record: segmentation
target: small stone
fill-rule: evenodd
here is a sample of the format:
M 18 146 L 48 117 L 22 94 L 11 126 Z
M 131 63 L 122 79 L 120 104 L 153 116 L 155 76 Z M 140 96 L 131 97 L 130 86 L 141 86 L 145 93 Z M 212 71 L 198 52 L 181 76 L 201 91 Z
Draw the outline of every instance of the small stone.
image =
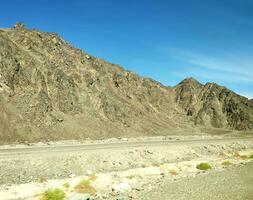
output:
M 140 191 L 144 190 L 142 189 L 144 188 L 135 187 L 137 188 L 133 188 L 133 190 Z
M 164 177 L 166 174 L 163 172 L 161 172 L 160 175 Z
M 95 198 L 88 194 L 84 194 L 74 193 L 70 195 L 65 199 L 68 200 L 95 200 L 93 199 Z
M 76 177 L 76 174 L 71 174 L 70 173 L 69 178 L 73 178 Z
M 147 153 L 152 154 L 154 153 L 149 150 L 147 150 Z
M 63 119 L 60 118 L 56 121 L 60 122 L 63 122 Z
M 107 194 L 103 194 L 102 197 L 104 199 L 108 199 L 108 195 Z
M 134 192 L 131 193 L 127 196 L 131 199 L 137 199 L 138 197 L 136 193 Z

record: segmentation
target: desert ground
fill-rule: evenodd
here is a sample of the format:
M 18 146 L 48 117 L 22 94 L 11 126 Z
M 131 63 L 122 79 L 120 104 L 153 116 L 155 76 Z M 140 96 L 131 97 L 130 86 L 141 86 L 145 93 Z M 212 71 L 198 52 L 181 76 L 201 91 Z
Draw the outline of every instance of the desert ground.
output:
M 126 138 L 114 138 L 105 140 L 65 141 L 42 143 L 34 143 L 7 145 L 1 145 L 0 150 L 0 200 L 42 200 L 45 192 L 56 189 L 60 190 L 68 200 L 101 199 L 165 199 L 223 199 L 252 199 L 253 191 L 253 140 L 252 136 L 224 135 L 191 135 L 187 136 L 173 136 Z M 207 163 L 212 169 L 205 170 L 196 168 L 199 163 Z

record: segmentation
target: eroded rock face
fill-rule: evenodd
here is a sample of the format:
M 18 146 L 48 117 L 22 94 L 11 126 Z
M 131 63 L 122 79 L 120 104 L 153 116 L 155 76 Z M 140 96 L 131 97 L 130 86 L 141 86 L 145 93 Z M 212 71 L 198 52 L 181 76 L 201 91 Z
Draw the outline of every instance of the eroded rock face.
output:
M 71 46 L 54 33 L 46 33 L 35 30 L 29 30 L 21 23 L 11 29 L 0 29 L 0 142 L 11 142 L 23 140 L 28 141 L 59 139 L 99 138 L 146 135 L 164 135 L 177 130 L 195 130 L 197 124 L 208 124 L 215 127 L 229 127 L 237 129 L 248 129 L 252 128 L 252 103 L 241 97 L 227 90 L 228 94 L 220 91 L 219 86 L 210 90 L 208 85 L 204 86 L 193 80 L 180 84 L 175 88 L 166 87 L 153 80 L 141 77 L 118 66 L 92 56 Z M 226 102 L 226 106 L 220 106 L 219 102 Z M 197 101 L 200 107 L 192 106 Z M 221 116 L 225 120 L 220 120 L 217 116 Z
M 188 115 L 192 116 L 196 124 L 212 127 L 221 128 L 230 128 L 238 130 L 248 130 L 253 129 L 253 105 L 251 101 L 244 97 L 238 95 L 224 87 L 218 85 L 214 83 L 209 83 L 202 85 L 196 81 L 187 79 L 178 84 L 175 88 L 177 98 L 177 102 L 181 105 Z

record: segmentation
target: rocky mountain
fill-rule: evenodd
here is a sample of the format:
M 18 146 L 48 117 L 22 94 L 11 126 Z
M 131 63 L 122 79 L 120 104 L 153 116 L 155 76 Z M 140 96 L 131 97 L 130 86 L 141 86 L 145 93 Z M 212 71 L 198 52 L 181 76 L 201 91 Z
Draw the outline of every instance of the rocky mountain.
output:
M 167 87 L 153 80 L 139 76 L 118 66 L 92 56 L 71 46 L 56 34 L 27 29 L 23 24 L 17 24 L 11 29 L 0 29 L 0 142 L 30 141 L 67 139 L 119 137 L 147 135 L 165 135 L 181 131 L 197 131 L 202 127 L 215 127 L 242 130 L 253 129 L 253 103 L 245 98 L 240 96 L 225 88 L 212 83 L 203 85 L 193 79 L 187 79 L 174 87 Z
M 208 127 L 225 128 L 229 128 L 237 130 L 249 130 L 253 129 L 253 103 L 246 98 L 238 95 L 226 88 L 218 85 L 214 83 L 208 83 L 204 85 L 201 84 L 194 79 L 190 78 L 191 79 L 186 79 L 180 83 L 175 87 L 177 101 L 182 107 L 189 116 L 191 116 L 194 121 L 194 123 Z

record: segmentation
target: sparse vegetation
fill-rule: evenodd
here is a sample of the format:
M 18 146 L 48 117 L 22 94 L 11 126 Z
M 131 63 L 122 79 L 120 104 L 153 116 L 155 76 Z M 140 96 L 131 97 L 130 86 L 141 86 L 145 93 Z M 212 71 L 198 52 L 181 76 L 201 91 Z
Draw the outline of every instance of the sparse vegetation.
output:
M 143 168 L 146 168 L 146 165 L 145 164 L 141 164 L 142 169 Z
M 243 160 L 245 160 L 249 158 L 247 155 L 241 155 L 239 158 Z
M 233 156 L 234 154 L 234 157 L 240 157 L 240 156 L 239 152 L 234 152 Z
M 155 167 L 160 167 L 160 164 L 158 163 L 153 163 L 152 165 Z
M 136 176 L 134 175 L 130 175 L 126 177 L 131 180 L 132 179 Z
M 234 154 L 234 158 L 235 157 L 239 159 L 245 160 L 249 158 L 247 155 L 242 155 L 238 152 L 235 152 Z
M 63 187 L 67 189 L 70 187 L 70 184 L 66 182 L 66 183 L 63 184 Z
M 39 183 L 43 183 L 47 181 L 47 178 L 45 177 L 39 177 L 38 180 Z
M 74 190 L 79 193 L 82 193 L 93 194 L 91 195 L 96 194 L 96 189 L 91 185 L 90 180 L 82 180 L 79 184 L 75 186 Z
M 253 152 L 249 157 L 249 159 L 253 159 Z
M 223 160 L 222 165 L 226 167 L 227 166 L 231 165 L 232 163 L 231 162 L 227 160 L 228 161 L 224 161 Z
M 64 200 L 65 196 L 65 194 L 62 190 L 58 189 L 51 189 L 47 190 L 46 192 L 44 192 L 41 200 Z
M 200 170 L 208 170 L 212 169 L 212 166 L 208 163 L 201 163 L 197 165 L 196 168 Z

